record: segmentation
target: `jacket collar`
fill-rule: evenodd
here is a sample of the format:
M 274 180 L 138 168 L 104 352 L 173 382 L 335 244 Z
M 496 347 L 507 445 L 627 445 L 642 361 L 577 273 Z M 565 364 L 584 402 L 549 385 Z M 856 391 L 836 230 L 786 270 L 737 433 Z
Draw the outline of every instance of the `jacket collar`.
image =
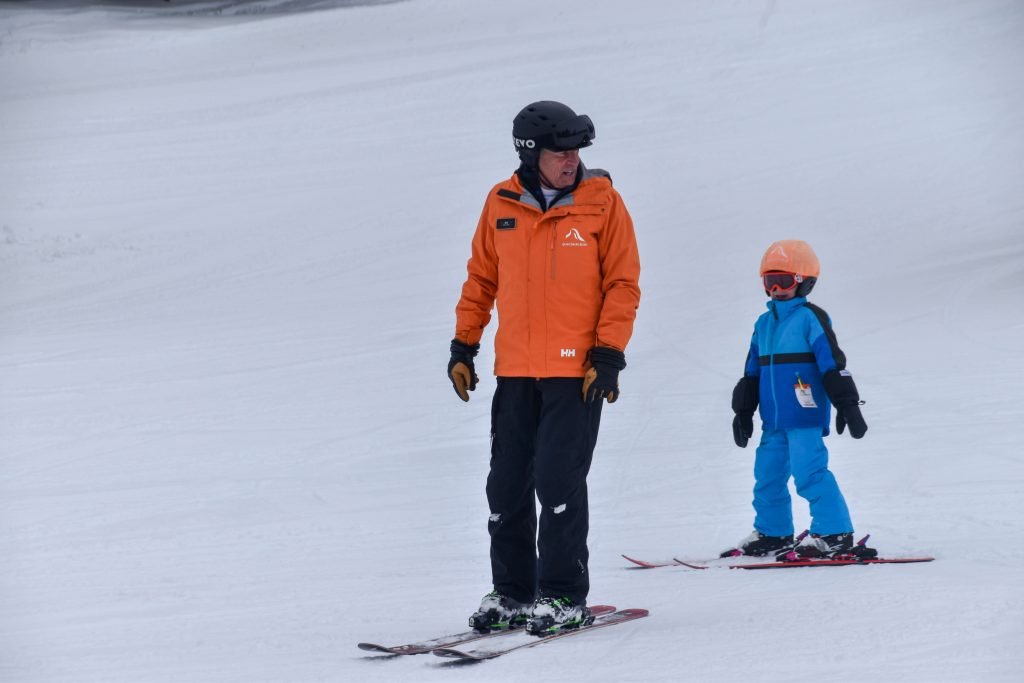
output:
M 544 211 L 557 205 L 566 197 L 570 197 L 586 174 L 586 168 L 580 161 L 575 180 L 572 185 L 563 189 L 556 194 L 550 206 L 548 206 L 541 188 L 541 183 L 539 173 L 537 169 L 524 163 L 517 169 L 516 174 L 522 186 L 536 201 L 538 206 Z
M 515 172 L 509 180 L 499 184 L 498 196 L 523 204 L 543 213 L 551 209 L 579 204 L 586 204 L 602 201 L 601 196 L 605 189 L 611 186 L 611 179 L 607 172 L 601 169 L 586 169 L 581 165 L 581 171 L 578 175 L 577 181 L 573 186 L 562 191 L 550 206 L 544 206 L 543 195 L 539 189 L 539 183 L 536 187 L 536 194 L 525 185 L 521 168 Z M 608 185 L 593 181 L 606 180 Z
M 780 319 L 786 317 L 798 308 L 808 303 L 806 297 L 795 297 L 792 299 L 783 301 L 779 300 L 769 299 L 766 305 L 776 319 Z

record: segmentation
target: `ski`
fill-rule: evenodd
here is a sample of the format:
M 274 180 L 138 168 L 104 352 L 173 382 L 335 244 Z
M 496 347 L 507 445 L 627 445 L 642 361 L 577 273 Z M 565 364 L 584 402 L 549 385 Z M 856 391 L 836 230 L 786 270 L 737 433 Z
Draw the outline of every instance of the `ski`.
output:
M 726 562 L 708 561 L 687 561 L 674 558 L 676 565 L 700 570 L 712 568 L 749 569 L 793 568 L 798 567 L 862 565 L 871 564 L 887 564 L 929 562 L 935 559 L 931 557 L 912 557 L 880 558 L 876 556 L 876 551 L 865 546 L 871 535 L 863 536 L 848 552 L 830 557 L 802 557 L 795 552 L 796 547 L 810 532 L 806 530 L 795 537 L 793 548 L 783 555 L 777 555 L 775 561 L 758 561 L 754 556 L 744 556 L 743 550 L 736 548 L 723 552 L 718 559 Z M 745 562 L 736 558 L 752 560 Z
M 426 654 L 436 649 L 457 646 L 482 640 L 523 632 L 523 627 L 511 629 L 500 630 L 483 633 L 473 630 L 438 637 L 432 639 L 399 645 L 389 646 L 366 642 L 357 643 L 357 647 L 362 650 L 379 653 L 395 655 L 407 655 Z M 603 615 L 613 613 L 616 608 L 608 605 L 598 605 L 591 607 L 592 613 Z
M 356 644 L 359 648 L 366 651 L 396 655 L 412 655 L 430 653 L 434 648 L 454 646 L 476 641 L 482 639 L 505 635 L 521 630 L 521 628 L 483 633 L 472 630 L 417 642 L 392 646 L 387 646 L 374 643 L 362 642 Z
M 436 656 L 458 660 L 481 661 L 498 657 L 515 651 L 532 647 L 563 638 L 587 632 L 596 629 L 617 625 L 648 616 L 649 611 L 645 609 L 633 608 L 600 614 L 591 624 L 574 629 L 562 631 L 549 636 L 533 636 L 519 630 L 514 638 L 502 639 L 493 643 L 482 643 L 471 648 L 461 650 L 448 647 L 438 648 L 432 651 Z M 592 612 L 596 609 L 592 607 Z
M 641 568 L 650 569 L 671 566 L 676 566 L 680 563 L 676 560 L 656 561 L 653 562 L 637 559 L 624 554 L 621 556 L 625 559 Z
M 829 558 L 810 558 L 798 560 L 717 565 L 718 568 L 739 569 L 773 569 L 807 567 L 834 566 L 866 565 L 873 564 L 895 564 L 929 562 L 936 558 L 923 556 L 921 557 L 870 558 L 843 557 Z M 701 570 L 715 568 L 716 565 L 688 562 L 676 559 L 678 565 Z

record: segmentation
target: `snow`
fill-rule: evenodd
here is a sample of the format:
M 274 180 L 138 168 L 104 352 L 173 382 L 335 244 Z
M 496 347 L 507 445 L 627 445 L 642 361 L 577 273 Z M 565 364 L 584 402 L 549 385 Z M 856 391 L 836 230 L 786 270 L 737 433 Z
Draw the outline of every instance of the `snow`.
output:
M 422 0 L 378 3 L 267 0 L 263 2 L 2 3 L 0 15 L 0 680 L 15 682 L 693 680 L 815 681 L 836 676 L 905 681 L 1018 681 L 1024 660 L 1024 458 L 1021 454 L 1024 262 L 1024 7 L 1012 0 L 674 2 Z M 354 647 L 365 640 L 395 644 L 458 630 L 489 585 L 484 484 L 487 469 L 492 327 L 478 362 L 485 378 L 468 405 L 458 401 L 443 373 L 469 242 L 486 191 L 515 168 L 509 122 L 520 106 L 537 99 L 559 99 L 594 118 L 599 136 L 584 161 L 610 171 L 634 217 L 643 261 L 643 297 L 618 403 L 607 408 L 590 481 L 592 602 L 651 609 L 647 619 L 466 668 L 427 656 L 380 660 Z M 934 563 L 759 572 L 628 569 L 621 556 L 708 558 L 749 533 L 752 450 L 732 445 L 729 402 L 755 318 L 763 309 L 756 264 L 771 240 L 796 237 L 814 244 L 824 268 L 812 300 L 829 311 L 863 397 L 870 431 L 864 440 L 829 437 L 832 462 L 858 527 L 886 555 L 932 554 Z M 808 524 L 806 505 L 796 499 L 797 524 Z

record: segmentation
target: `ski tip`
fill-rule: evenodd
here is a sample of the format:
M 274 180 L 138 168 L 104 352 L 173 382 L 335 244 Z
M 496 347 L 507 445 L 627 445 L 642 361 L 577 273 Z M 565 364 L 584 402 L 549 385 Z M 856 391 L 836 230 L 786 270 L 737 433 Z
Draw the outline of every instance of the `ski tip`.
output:
M 622 557 L 628 561 L 632 563 L 638 567 L 648 569 L 652 568 L 656 568 L 666 566 L 664 563 L 660 563 L 650 562 L 634 558 L 623 554 Z
M 386 646 L 370 643 L 358 643 L 357 647 L 362 650 L 372 652 L 397 656 L 423 654 L 430 651 L 429 649 L 415 645 Z
M 389 652 L 389 649 L 387 647 L 371 643 L 362 642 L 357 644 L 357 647 L 362 650 L 376 652 Z
M 673 560 L 677 565 L 685 567 L 692 569 L 697 569 L 702 570 L 711 568 L 709 566 L 692 562 L 687 561 L 677 558 L 673 558 Z

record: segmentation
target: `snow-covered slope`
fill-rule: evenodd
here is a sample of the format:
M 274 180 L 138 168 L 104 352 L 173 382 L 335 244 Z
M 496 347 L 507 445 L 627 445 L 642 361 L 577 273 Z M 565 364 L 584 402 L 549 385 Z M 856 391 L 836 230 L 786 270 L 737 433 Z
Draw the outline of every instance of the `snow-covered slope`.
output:
M 0 3 L 0 680 L 22 682 L 560 680 L 818 680 L 840 676 L 912 681 L 1019 681 L 1024 633 L 1024 459 L 1021 455 L 1024 263 L 1024 8 L 1015 1 L 673 2 L 417 0 L 326 9 L 328 2 L 176 3 Z M 491 376 L 466 405 L 456 399 L 443 372 L 472 231 L 487 188 L 514 170 L 510 118 L 536 99 L 560 99 L 595 119 L 599 137 L 583 159 L 611 172 L 634 217 L 641 246 L 643 298 L 619 402 L 607 408 L 590 484 L 592 601 L 651 608 L 648 620 L 454 671 L 433 656 L 374 662 L 354 647 L 358 640 L 402 641 L 458 629 L 489 584 L 484 496 Z M 871 431 L 863 441 L 829 437 L 832 461 L 858 526 L 885 554 L 933 553 L 934 564 L 757 573 L 628 570 L 619 555 L 709 557 L 749 532 L 752 452 L 731 445 L 729 400 L 762 299 L 756 265 L 771 240 L 808 239 L 824 262 L 813 300 L 829 311 L 861 391 Z M 489 368 L 491 329 L 479 365 Z

